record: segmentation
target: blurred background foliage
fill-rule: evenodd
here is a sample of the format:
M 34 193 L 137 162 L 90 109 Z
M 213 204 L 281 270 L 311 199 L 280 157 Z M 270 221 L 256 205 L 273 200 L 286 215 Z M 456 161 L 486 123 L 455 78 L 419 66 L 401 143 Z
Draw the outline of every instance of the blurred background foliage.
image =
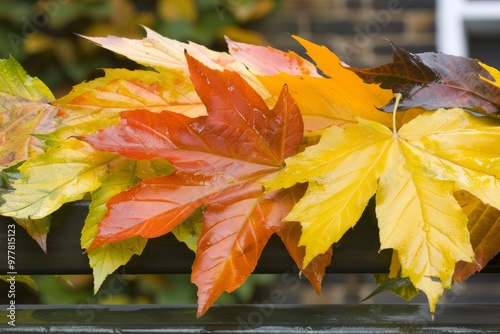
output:
M 88 275 L 54 276 L 44 275 L 31 276 L 36 283 L 39 292 L 34 291 L 33 287 L 24 286 L 20 292 L 25 294 L 23 299 L 25 303 L 59 304 L 197 304 L 196 285 L 190 283 L 190 275 L 179 274 L 169 275 L 151 274 L 153 275 L 113 275 L 107 278 L 99 291 L 94 296 L 92 285 L 92 277 Z M 274 282 L 274 275 L 253 275 L 238 289 L 231 294 L 225 293 L 216 303 L 250 303 L 258 287 Z
M 77 34 L 92 36 L 102 36 L 113 35 L 130 38 L 141 38 L 145 36 L 142 24 L 167 37 L 182 41 L 193 41 L 215 50 L 226 51 L 225 36 L 237 41 L 255 44 L 268 44 L 263 34 L 247 28 L 248 24 L 278 10 L 281 0 L 0 0 L 0 58 L 13 57 L 21 63 L 28 73 L 41 79 L 58 97 L 68 93 L 73 85 L 102 75 L 101 68 L 141 68 L 137 64 L 77 36 Z M 87 275 L 61 276 L 47 276 L 26 277 L 27 282 L 18 277 L 20 283 L 16 295 L 19 303 L 69 304 L 84 303 L 110 304 L 131 303 L 196 303 L 196 286 L 191 284 L 189 275 L 125 275 L 116 284 L 117 276 L 111 276 L 96 295 L 93 294 L 92 276 Z M 230 294 L 224 294 L 217 303 L 251 302 L 258 286 L 275 280 L 275 275 L 255 275 L 250 277 L 242 287 Z M 0 291 L 7 288 L 6 277 L 0 277 Z M 0 299 L 7 296 L 3 292 Z
M 195 285 L 190 283 L 190 274 L 176 274 L 164 275 L 160 274 L 140 275 L 123 275 L 119 274 L 109 276 L 95 295 L 93 291 L 93 280 L 91 275 L 74 275 L 64 276 L 36 275 L 30 276 L 27 281 L 18 275 L 16 279 L 16 303 L 23 304 L 165 304 L 197 304 L 197 290 Z M 269 274 L 251 275 L 240 288 L 231 293 L 225 293 L 217 300 L 216 304 L 250 303 L 254 301 L 257 292 L 264 287 L 276 282 L 276 275 Z M 9 277 L 0 277 L 0 287 L 7 289 L 8 282 L 4 280 Z M 0 295 L 0 300 L 5 304 L 6 293 Z
M 182 41 L 192 41 L 216 50 L 226 51 L 224 39 L 225 35 L 236 41 L 258 44 L 268 44 L 262 34 L 246 28 L 247 24 L 280 9 L 281 0 L 20 0 L 1 0 L 0 5 L 0 58 L 7 58 L 11 55 L 22 64 L 30 75 L 38 77 L 51 88 L 56 96 L 67 93 L 72 85 L 102 75 L 98 69 L 112 67 L 138 68 L 138 66 L 122 57 L 103 49 L 76 35 L 99 36 L 113 35 L 130 38 L 141 38 L 145 35 L 141 25 L 146 26 L 165 36 Z

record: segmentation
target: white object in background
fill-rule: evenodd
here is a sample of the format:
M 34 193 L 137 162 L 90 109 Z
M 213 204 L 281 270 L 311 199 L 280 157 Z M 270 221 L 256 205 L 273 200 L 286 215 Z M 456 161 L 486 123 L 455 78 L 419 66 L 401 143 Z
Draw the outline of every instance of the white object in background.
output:
M 496 0 L 436 0 L 436 38 L 437 50 L 445 53 L 468 57 L 468 35 L 485 36 L 500 36 L 500 1 Z

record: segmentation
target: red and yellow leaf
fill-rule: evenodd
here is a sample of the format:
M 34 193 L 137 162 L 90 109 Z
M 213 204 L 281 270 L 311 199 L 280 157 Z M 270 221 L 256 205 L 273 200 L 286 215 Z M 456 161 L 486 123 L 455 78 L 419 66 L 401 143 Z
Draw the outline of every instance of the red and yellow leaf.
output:
M 49 89 L 37 78 L 30 77 L 24 70 L 18 62 L 12 58 L 0 60 L 0 169 L 16 164 L 32 156 L 43 153 L 40 141 L 35 137 L 30 135 L 34 133 L 47 133 L 53 131 L 55 127 L 55 117 L 57 109 L 48 103 L 54 98 Z
M 282 222 L 284 212 L 288 212 L 295 203 L 293 199 L 297 197 L 293 192 L 303 192 L 299 187 L 288 191 L 280 191 L 264 194 L 261 185 L 251 182 L 228 188 L 220 193 L 206 205 L 203 215 L 203 229 L 198 244 L 197 254 L 193 267 L 192 282 L 198 286 L 198 315 L 202 315 L 224 291 L 231 292 L 242 284 L 253 271 L 265 245 L 272 234 L 276 232 L 273 227 Z
M 135 236 L 150 238 L 170 232 L 203 204 L 203 228 L 198 242 L 196 259 L 193 268 L 193 281 L 198 285 L 199 305 L 198 315 L 202 315 L 223 291 L 231 291 L 243 283 L 253 270 L 264 246 L 271 234 L 278 231 L 277 226 L 299 197 L 297 193 L 302 187 L 265 193 L 259 181 L 279 171 L 285 158 L 297 154 L 302 139 L 303 127 L 300 112 L 285 85 L 275 107 L 270 110 L 262 99 L 241 76 L 234 72 L 212 70 L 187 54 L 192 81 L 203 103 L 207 106 L 208 116 L 192 118 L 168 111 L 157 113 L 141 110 L 122 112 L 120 124 L 83 138 L 97 149 L 111 151 L 132 159 L 162 158 L 170 161 L 176 170 L 171 175 L 144 180 L 136 186 L 111 198 L 108 202 L 108 211 L 99 225 L 99 231 L 88 250 Z M 321 265 L 311 270 L 321 272 Z
M 69 94 L 51 103 L 60 108 L 59 114 L 62 119 L 61 126 L 77 126 L 81 129 L 85 127 L 85 124 L 94 121 L 100 121 L 119 118 L 119 112 L 139 108 L 154 112 L 158 112 L 166 109 L 194 117 L 206 114 L 206 108 L 201 102 L 186 74 L 181 71 L 169 71 L 165 73 L 159 73 L 151 71 L 131 71 L 123 69 L 106 69 L 104 77 L 77 85 Z
M 134 185 L 139 181 L 137 175 L 137 162 L 121 158 L 114 165 L 113 171 L 108 176 L 102 183 L 99 188 L 91 193 L 92 197 L 92 201 L 89 207 L 89 212 L 82 230 L 81 239 L 81 244 L 82 248 L 86 248 L 92 241 L 98 231 L 97 226 L 100 220 L 107 210 L 106 205 L 106 201 L 114 195 L 129 188 Z M 96 293 L 108 275 L 112 273 L 119 267 L 127 263 L 134 254 L 140 255 L 146 245 L 147 239 L 138 236 L 115 243 L 107 244 L 88 252 L 89 262 L 90 266 L 93 270 L 94 284 L 94 292 Z

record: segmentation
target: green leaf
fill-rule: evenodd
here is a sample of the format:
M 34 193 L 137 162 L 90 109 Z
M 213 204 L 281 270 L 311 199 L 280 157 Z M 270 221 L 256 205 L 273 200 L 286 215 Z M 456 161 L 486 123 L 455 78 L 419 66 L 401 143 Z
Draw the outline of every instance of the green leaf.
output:
M 30 135 L 34 133 L 47 133 L 53 131 L 55 124 L 54 119 L 56 115 L 57 109 L 48 103 L 54 98 L 49 89 L 38 79 L 29 76 L 15 59 L 11 58 L 7 60 L 0 60 L 0 166 L 7 167 L 25 160 L 29 157 L 43 152 L 39 146 L 39 141 Z
M 410 278 L 406 277 L 402 278 L 400 274 L 395 278 L 389 278 L 389 274 L 375 274 L 373 275 L 378 285 L 376 289 L 365 298 L 361 301 L 365 301 L 383 292 L 390 291 L 394 293 L 394 294 L 403 298 L 409 302 L 412 298 L 416 296 L 419 292 L 414 286 L 411 282 Z
M 20 173 L 18 169 L 19 165 L 18 163 L 18 165 L 14 165 L 9 167 L 2 170 L 0 170 L 0 195 L 2 195 L 11 190 L 13 189 L 12 184 L 13 184 L 15 180 L 20 178 Z M 3 199 L 1 197 L 0 199 L 0 203 L 3 203 Z
M 198 239 L 201 234 L 203 226 L 202 219 L 203 207 L 199 207 L 201 208 L 196 209 L 192 214 L 179 225 L 172 229 L 171 233 L 172 232 L 178 240 L 185 243 L 192 251 L 196 252 Z
M 27 101 L 40 102 L 44 102 L 46 103 L 54 99 L 53 95 L 47 86 L 46 86 L 37 78 L 30 77 L 16 60 L 12 57 L 9 59 L 4 59 L 0 60 L 0 76 L 3 80 L 0 80 L 0 92 L 8 95 L 17 97 Z M 5 108 L 5 104 L 2 104 L 1 108 Z
M 137 169 L 136 174 L 139 179 L 144 180 L 160 176 L 170 175 L 174 172 L 174 168 L 167 160 L 158 158 L 159 159 L 141 160 L 137 161 Z
M 46 147 L 50 147 L 63 146 L 67 142 L 69 138 L 74 137 L 82 136 L 88 134 L 94 133 L 101 129 L 117 124 L 119 120 L 118 118 L 113 118 L 109 119 L 103 118 L 97 118 L 99 119 L 92 120 L 74 125 L 72 125 L 61 127 L 54 131 L 50 133 L 46 134 L 34 134 L 33 136 L 43 142 Z
M 46 154 L 33 157 L 24 163 L 19 169 L 22 175 L 20 179 L 15 181 L 13 185 L 15 190 L 2 196 L 5 201 L 0 208 L 0 214 L 17 218 L 26 218 L 37 219 L 45 217 L 55 211 L 65 203 L 81 199 L 88 193 L 98 188 L 106 177 L 117 155 L 105 152 L 96 151 L 88 145 L 75 139 L 70 139 L 62 147 L 54 147 L 47 150 Z

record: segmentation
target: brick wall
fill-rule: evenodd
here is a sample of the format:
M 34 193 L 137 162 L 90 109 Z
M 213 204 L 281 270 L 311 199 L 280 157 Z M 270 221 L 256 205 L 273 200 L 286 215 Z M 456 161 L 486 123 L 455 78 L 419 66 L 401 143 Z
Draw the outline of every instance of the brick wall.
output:
M 435 51 L 435 29 L 434 18 L 435 0 L 283 0 L 282 7 L 279 11 L 256 23 L 253 27 L 265 33 L 271 45 L 281 50 L 293 50 L 302 54 L 303 50 L 288 34 L 295 34 L 319 44 L 325 45 L 332 50 L 345 62 L 354 66 L 370 67 L 391 61 L 392 49 L 387 41 L 383 37 L 389 39 L 399 46 L 413 53 Z

